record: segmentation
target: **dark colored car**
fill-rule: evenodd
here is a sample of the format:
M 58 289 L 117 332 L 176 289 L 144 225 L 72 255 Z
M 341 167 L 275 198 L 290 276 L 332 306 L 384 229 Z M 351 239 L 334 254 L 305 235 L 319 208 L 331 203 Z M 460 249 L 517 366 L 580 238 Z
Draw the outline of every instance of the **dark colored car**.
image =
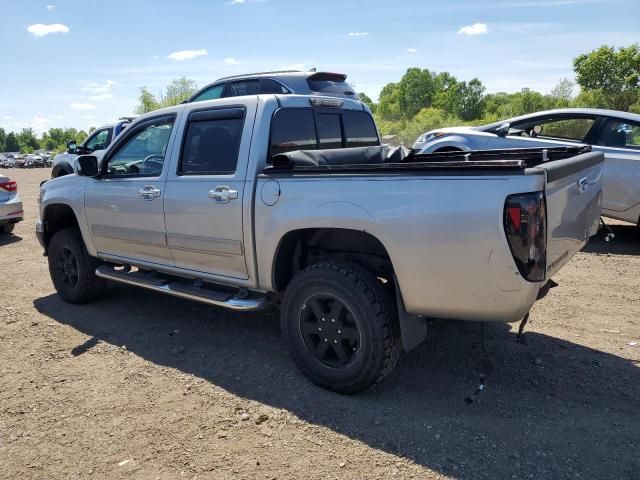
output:
M 240 75 L 221 78 L 201 89 L 184 103 L 189 103 L 220 98 L 262 94 L 283 94 L 320 95 L 343 98 L 360 99 L 352 88 L 346 81 L 348 75 L 339 73 L 307 71 L 275 71 Z

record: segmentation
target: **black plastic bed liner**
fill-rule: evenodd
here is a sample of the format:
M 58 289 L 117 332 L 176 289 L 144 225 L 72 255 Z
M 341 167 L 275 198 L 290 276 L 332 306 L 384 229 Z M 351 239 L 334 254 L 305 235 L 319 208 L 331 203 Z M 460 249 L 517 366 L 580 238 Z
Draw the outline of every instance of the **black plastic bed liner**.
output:
M 570 158 L 591 151 L 591 146 L 565 146 L 549 148 L 526 148 L 422 154 L 417 153 L 402 147 L 380 146 L 323 150 L 300 150 L 279 154 L 272 157 L 272 163 L 265 168 L 265 173 L 288 172 L 320 172 L 329 173 L 348 172 L 353 173 L 362 172 L 444 170 L 522 170 L 552 161 Z

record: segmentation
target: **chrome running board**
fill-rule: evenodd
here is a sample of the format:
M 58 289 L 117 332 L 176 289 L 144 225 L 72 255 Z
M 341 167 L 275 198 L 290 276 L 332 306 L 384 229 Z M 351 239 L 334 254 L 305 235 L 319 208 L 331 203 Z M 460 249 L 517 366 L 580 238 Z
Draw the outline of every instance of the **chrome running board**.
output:
M 95 273 L 98 277 L 143 288 L 178 297 L 201 302 L 236 311 L 254 311 L 266 308 L 269 303 L 266 296 L 249 292 L 246 298 L 241 298 L 229 293 L 210 290 L 199 287 L 157 278 L 152 275 L 138 271 L 116 270 L 108 265 L 103 265 L 96 268 Z

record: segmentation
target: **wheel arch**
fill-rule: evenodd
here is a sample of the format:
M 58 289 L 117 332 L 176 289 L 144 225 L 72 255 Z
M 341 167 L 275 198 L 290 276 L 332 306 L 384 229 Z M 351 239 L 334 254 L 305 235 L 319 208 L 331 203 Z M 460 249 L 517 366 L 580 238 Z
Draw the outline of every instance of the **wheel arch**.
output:
M 61 162 L 54 165 L 52 169 L 52 178 L 57 178 L 66 175 L 74 173 L 73 167 L 67 162 Z
M 388 251 L 381 241 L 369 232 L 353 229 L 332 227 L 322 228 L 315 227 L 298 229 L 287 232 L 280 240 L 274 254 L 271 275 L 272 286 L 277 291 L 283 291 L 298 271 L 312 264 L 321 262 L 331 258 L 340 258 L 351 261 L 390 279 L 393 274 L 393 266 Z
M 53 203 L 46 206 L 43 211 L 42 220 L 44 224 L 44 233 L 45 253 L 46 255 L 50 241 L 54 234 L 63 229 L 68 228 L 76 228 L 80 230 L 80 225 L 77 217 L 72 207 L 67 204 L 61 203 Z

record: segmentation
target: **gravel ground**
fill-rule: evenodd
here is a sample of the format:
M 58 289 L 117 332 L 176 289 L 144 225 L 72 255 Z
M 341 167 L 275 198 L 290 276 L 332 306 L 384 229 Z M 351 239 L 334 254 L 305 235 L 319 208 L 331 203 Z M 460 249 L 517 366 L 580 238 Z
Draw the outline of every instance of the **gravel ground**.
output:
M 9 170 L 22 192 L 27 219 L 11 235 L 0 238 L 0 470 L 3 478 L 286 479 L 370 479 L 385 478 L 526 479 L 531 478 L 640 479 L 640 345 L 640 289 L 640 235 L 632 225 L 614 224 L 617 239 L 611 245 L 596 238 L 553 279 L 559 284 L 533 308 L 524 346 L 515 342 L 516 325 L 487 324 L 485 357 L 481 344 L 482 325 L 460 322 L 431 322 L 429 340 L 401 360 L 392 375 L 378 388 L 350 398 L 318 389 L 296 370 L 280 338 L 276 312 L 237 314 L 121 285 L 112 285 L 104 299 L 86 306 L 65 305 L 54 293 L 45 261 L 33 232 L 38 184 L 49 175 L 48 170 Z M 481 374 L 486 374 L 486 386 L 470 405 L 464 400 L 478 388 Z

